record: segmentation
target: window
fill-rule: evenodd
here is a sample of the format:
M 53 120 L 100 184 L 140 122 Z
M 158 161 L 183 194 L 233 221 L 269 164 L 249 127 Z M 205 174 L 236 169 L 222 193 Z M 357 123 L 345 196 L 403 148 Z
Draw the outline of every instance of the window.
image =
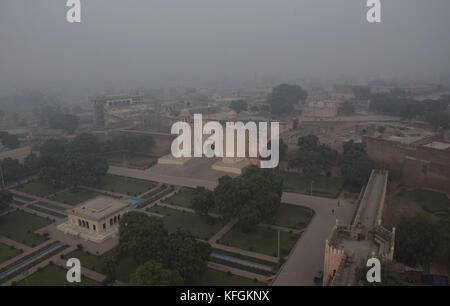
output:
M 103 229 L 106 230 L 106 223 L 103 223 Z
M 110 218 L 110 225 L 113 225 L 113 220 L 114 219 Z
M 118 217 L 114 216 L 114 224 L 118 223 L 117 222 L 117 218 Z
M 93 230 L 96 231 L 96 225 L 93 225 Z

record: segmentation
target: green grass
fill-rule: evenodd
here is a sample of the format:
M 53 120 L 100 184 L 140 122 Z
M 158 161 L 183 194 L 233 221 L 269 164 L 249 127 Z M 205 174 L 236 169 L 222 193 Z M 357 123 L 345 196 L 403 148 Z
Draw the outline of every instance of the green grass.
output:
M 443 211 L 448 211 L 450 208 L 450 200 L 445 194 L 437 192 L 426 190 L 417 189 L 415 190 L 407 190 L 403 189 L 399 192 L 398 196 L 408 198 L 418 203 L 422 208 L 424 210 L 430 213 L 435 213 Z
M 189 231 L 195 236 L 201 239 L 207 240 L 217 232 L 222 226 L 220 220 L 215 220 L 214 224 L 208 224 L 205 218 L 196 214 L 177 210 L 156 205 L 146 211 L 164 215 L 163 221 L 165 226 L 170 233 L 174 232 L 179 228 Z
M 76 258 L 80 260 L 81 266 L 91 270 L 94 271 L 101 273 L 103 268 L 103 256 L 97 256 L 87 252 L 83 250 L 76 250 L 64 256 L 66 257 L 63 258 Z
M 16 241 L 33 247 L 47 240 L 44 236 L 38 234 L 32 233 L 35 231 L 51 223 L 51 221 L 41 217 L 33 215 L 29 213 L 21 211 L 14 211 L 14 212 L 4 215 L 0 217 L 0 234 Z
M 106 156 L 106 157 L 110 165 L 139 169 L 146 169 L 151 167 L 157 163 L 157 157 L 140 154 L 128 154 L 130 153 L 124 154 L 117 153 L 113 154 Z
M 71 283 L 67 282 L 66 277 L 67 270 L 62 267 L 52 264 L 50 264 L 37 271 L 26 278 L 17 283 L 17 285 L 22 286 L 100 286 L 101 283 L 83 276 L 81 278 L 81 283 Z
M 0 243 L 0 264 L 22 253 L 22 251 L 11 246 L 10 246 Z
M 343 188 L 344 182 L 343 178 L 337 177 L 332 177 L 320 176 L 313 179 L 312 190 L 312 194 L 316 196 L 321 196 L 325 197 L 336 198 L 339 194 Z M 311 191 L 311 180 L 307 178 L 301 174 L 297 173 L 285 172 L 279 172 L 283 176 L 284 182 L 283 191 L 290 192 L 305 194 L 310 195 Z
M 19 191 L 34 195 L 41 197 L 46 197 L 50 195 L 59 191 L 60 190 L 50 185 L 37 181 L 38 182 L 34 182 L 28 183 L 17 188 Z
M 73 189 L 71 190 L 67 190 L 62 192 L 55 195 L 54 200 L 65 204 L 73 205 L 77 205 L 88 200 L 100 195 L 100 193 L 94 191 L 83 189 Z
M 226 234 L 223 238 L 218 241 L 218 243 L 245 250 L 272 256 L 277 256 L 277 231 L 261 227 L 256 227 L 255 229 L 249 232 L 243 232 L 236 228 L 234 228 Z M 282 256 L 287 256 L 299 237 L 299 235 L 286 232 L 280 232 L 280 250 Z
M 312 217 L 312 213 L 310 209 L 303 207 L 292 205 L 286 204 L 282 204 L 277 211 L 274 219 L 275 221 L 271 224 L 283 227 L 297 229 L 304 229 L 309 223 Z
M 235 275 L 224 272 L 219 271 L 208 268 L 202 277 L 197 286 L 265 286 L 265 284 L 257 281 L 245 278 Z
M 129 195 L 136 196 L 150 189 L 154 188 L 157 184 L 151 181 L 136 179 L 113 175 L 107 175 L 102 178 L 100 183 L 96 186 L 92 186 L 98 189 Z
M 184 187 L 181 189 L 175 194 L 169 198 L 164 200 L 165 203 L 178 206 L 189 208 L 191 204 L 191 200 L 193 196 L 194 193 L 194 189 Z

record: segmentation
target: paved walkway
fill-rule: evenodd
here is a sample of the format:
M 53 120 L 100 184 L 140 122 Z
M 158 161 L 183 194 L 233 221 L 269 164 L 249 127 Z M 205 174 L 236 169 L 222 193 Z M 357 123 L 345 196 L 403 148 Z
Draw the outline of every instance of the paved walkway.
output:
M 321 198 L 292 193 L 283 193 L 282 199 L 284 203 L 308 207 L 314 210 L 315 214 L 313 218 L 292 251 L 287 262 L 282 267 L 276 277 L 272 285 L 303 285 L 310 286 L 314 285 L 314 277 L 317 272 L 323 270 L 323 266 L 325 246 L 325 242 L 329 235 L 333 227 L 336 223 L 336 219 L 346 222 L 350 221 L 355 205 L 344 200 L 340 200 L 340 206 L 337 208 L 337 200 L 333 199 Z M 334 214 L 331 213 L 334 208 Z

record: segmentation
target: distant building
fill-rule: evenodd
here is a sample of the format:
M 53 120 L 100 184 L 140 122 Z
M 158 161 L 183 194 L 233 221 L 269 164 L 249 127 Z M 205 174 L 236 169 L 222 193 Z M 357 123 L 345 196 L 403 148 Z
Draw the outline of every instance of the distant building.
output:
M 113 95 L 104 95 L 96 97 L 92 100 L 94 107 L 94 122 L 95 126 L 100 127 L 105 127 L 105 110 L 116 107 L 135 105 L 144 103 L 144 91 L 139 91 L 133 94 Z
M 333 118 L 337 116 L 338 111 L 338 107 L 336 103 L 325 101 L 320 101 L 318 102 L 311 102 L 307 105 L 305 107 L 302 114 L 304 117 L 313 118 Z

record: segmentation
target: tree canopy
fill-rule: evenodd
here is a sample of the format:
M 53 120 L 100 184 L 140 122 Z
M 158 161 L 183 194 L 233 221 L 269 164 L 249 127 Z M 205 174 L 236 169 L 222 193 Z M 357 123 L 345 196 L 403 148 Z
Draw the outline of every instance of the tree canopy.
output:
M 376 163 L 369 157 L 365 149 L 365 145 L 361 143 L 356 143 L 352 140 L 343 144 L 343 152 L 340 159 L 340 163 L 341 173 L 345 180 L 346 184 L 355 186 L 356 187 L 360 187 L 364 185 L 367 181 L 373 168 L 376 167 Z
M 183 284 L 183 280 L 180 275 L 176 270 L 165 269 L 161 263 L 151 260 L 138 267 L 136 271 L 130 276 L 130 284 L 137 286 L 175 286 Z
M 220 177 L 218 186 L 214 189 L 215 200 L 215 204 L 223 216 L 227 218 L 239 218 L 239 226 L 243 230 L 249 230 L 258 224 L 263 220 L 271 220 L 274 216 L 278 208 L 281 203 L 282 187 L 283 182 L 282 177 L 269 170 L 260 168 L 256 166 L 250 166 L 244 170 L 244 173 L 234 179 L 228 176 Z
M 245 110 L 247 110 L 248 105 L 247 104 L 244 100 L 237 100 L 230 102 L 230 103 L 229 107 L 237 113 L 239 114 L 241 112 Z
M 272 89 L 272 92 L 268 96 L 267 101 L 271 108 L 271 112 L 276 115 L 292 114 L 296 105 L 301 101 L 302 103 L 306 101 L 307 96 L 307 92 L 298 85 L 280 84 Z
M 87 185 L 92 185 L 98 182 L 102 176 L 106 174 L 108 167 L 106 159 L 100 156 L 98 150 L 99 145 L 97 140 L 93 135 L 81 134 L 70 142 L 65 139 L 54 139 L 46 141 L 41 148 L 40 155 L 40 162 L 41 170 L 40 175 L 42 179 L 56 186 L 74 186 L 82 184 Z
M 178 230 L 170 234 L 165 229 L 161 218 L 155 217 L 150 217 L 143 213 L 135 211 L 126 214 L 121 218 L 119 228 L 119 243 L 117 255 L 110 260 L 106 270 L 110 281 L 112 281 L 115 273 L 114 262 L 118 262 L 122 258 L 130 257 L 140 265 L 140 266 L 132 277 L 133 282 L 137 284 L 145 282 L 169 282 L 172 284 L 191 284 L 198 280 L 206 270 L 207 264 L 211 250 L 209 244 L 199 241 L 188 232 Z M 156 278 L 143 275 L 150 270 L 156 270 L 157 274 Z
M 191 206 L 195 211 L 198 214 L 202 216 L 208 216 L 208 213 L 210 209 L 214 207 L 214 193 L 211 191 L 203 187 L 197 187 L 194 191 L 193 198 L 192 196 L 191 202 Z
M 1 190 L 3 191 L 0 191 L 0 214 L 7 210 L 9 207 L 10 202 L 12 201 L 12 197 L 11 193 L 5 190 Z
M 289 167 L 291 168 L 302 169 L 303 174 L 310 178 L 317 176 L 323 173 L 328 174 L 331 172 L 332 167 L 337 165 L 338 157 L 338 152 L 323 144 L 319 144 L 317 136 L 313 135 L 309 135 L 298 138 L 298 150 L 294 158 L 289 161 Z

